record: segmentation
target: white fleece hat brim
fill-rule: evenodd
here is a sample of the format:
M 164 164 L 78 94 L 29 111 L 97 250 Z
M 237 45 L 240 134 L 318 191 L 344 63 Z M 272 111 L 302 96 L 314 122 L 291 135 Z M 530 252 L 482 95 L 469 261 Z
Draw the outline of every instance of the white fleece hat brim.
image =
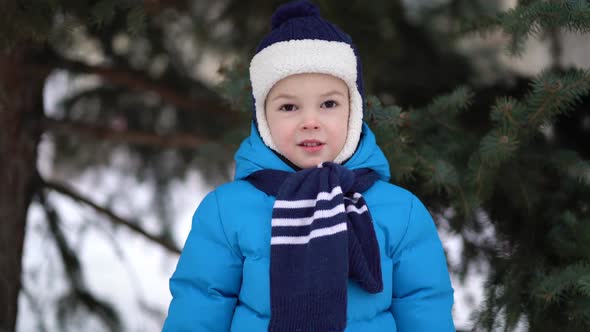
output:
M 265 114 L 265 104 L 266 98 L 272 87 L 279 81 L 291 75 L 307 73 L 317 73 L 328 74 L 342 79 L 347 85 L 349 89 L 350 111 L 346 141 L 341 151 L 333 161 L 340 164 L 352 156 L 359 142 L 362 129 L 363 107 L 363 101 L 357 87 L 357 59 L 353 49 L 349 44 L 342 42 L 311 39 L 303 40 L 292 40 L 275 43 L 263 49 L 254 56 L 250 64 L 250 76 L 255 106 L 255 112 L 259 133 L 264 143 L 272 149 L 280 153 L 273 141 Z

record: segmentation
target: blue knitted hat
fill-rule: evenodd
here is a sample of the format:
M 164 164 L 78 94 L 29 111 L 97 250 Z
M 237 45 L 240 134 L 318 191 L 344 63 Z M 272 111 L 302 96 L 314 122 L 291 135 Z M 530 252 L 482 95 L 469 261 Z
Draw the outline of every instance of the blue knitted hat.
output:
M 272 139 L 265 115 L 265 101 L 270 90 L 277 82 L 291 75 L 305 73 L 319 73 L 332 75 L 343 80 L 349 88 L 350 112 L 346 141 L 343 148 L 333 162 L 341 163 L 350 158 L 355 151 L 359 141 L 362 129 L 363 105 L 364 95 L 361 72 L 361 63 L 356 50 L 349 35 L 321 17 L 318 8 L 307 0 L 298 0 L 280 6 L 272 16 L 272 30 L 261 42 L 250 64 L 250 78 L 252 86 L 254 101 L 254 114 L 258 130 L 265 144 L 275 151 L 279 152 Z

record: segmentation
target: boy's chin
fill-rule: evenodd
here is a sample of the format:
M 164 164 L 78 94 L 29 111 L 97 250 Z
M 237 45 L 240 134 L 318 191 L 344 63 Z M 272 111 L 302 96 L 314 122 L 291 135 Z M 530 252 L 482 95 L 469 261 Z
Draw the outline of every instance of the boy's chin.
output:
M 299 163 L 294 163 L 294 164 L 303 169 L 314 168 L 324 162 L 330 161 L 332 160 L 328 160 L 319 159 L 315 160 L 307 160 L 303 162 Z

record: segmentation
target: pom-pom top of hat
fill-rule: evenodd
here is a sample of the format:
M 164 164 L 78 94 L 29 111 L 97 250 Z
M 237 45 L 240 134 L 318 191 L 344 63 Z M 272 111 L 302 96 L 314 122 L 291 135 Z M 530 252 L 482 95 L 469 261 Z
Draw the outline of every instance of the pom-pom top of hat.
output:
M 310 2 L 306 0 L 299 0 L 287 3 L 281 6 L 276 10 L 272 16 L 271 21 L 271 26 L 273 30 L 278 27 L 285 22 L 293 18 L 299 17 L 316 16 L 320 16 L 319 8 Z

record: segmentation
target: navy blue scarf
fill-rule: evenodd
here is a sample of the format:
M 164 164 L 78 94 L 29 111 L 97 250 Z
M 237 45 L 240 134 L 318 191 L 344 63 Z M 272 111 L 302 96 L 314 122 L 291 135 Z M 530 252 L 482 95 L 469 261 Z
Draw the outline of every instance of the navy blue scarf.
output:
M 263 192 L 276 197 L 272 215 L 272 228 L 270 274 L 271 315 L 269 332 L 303 331 L 308 332 L 342 331 L 346 328 L 347 284 L 349 278 L 359 283 L 362 288 L 371 293 L 377 293 L 383 291 L 379 249 L 371 217 L 361 193 L 367 190 L 378 178 L 378 174 L 369 169 L 350 170 L 338 164 L 326 162 L 317 167 L 303 170 L 294 173 L 275 170 L 261 170 L 250 175 L 247 180 Z

